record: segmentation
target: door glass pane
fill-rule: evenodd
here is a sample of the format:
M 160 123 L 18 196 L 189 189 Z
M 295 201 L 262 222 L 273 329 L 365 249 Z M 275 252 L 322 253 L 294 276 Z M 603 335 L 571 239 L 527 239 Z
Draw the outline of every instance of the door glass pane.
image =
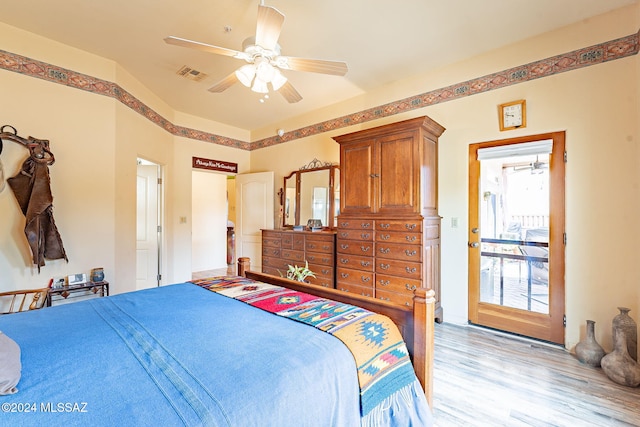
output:
M 481 160 L 480 196 L 481 265 L 480 302 L 548 314 L 549 292 L 549 154 L 540 154 Z

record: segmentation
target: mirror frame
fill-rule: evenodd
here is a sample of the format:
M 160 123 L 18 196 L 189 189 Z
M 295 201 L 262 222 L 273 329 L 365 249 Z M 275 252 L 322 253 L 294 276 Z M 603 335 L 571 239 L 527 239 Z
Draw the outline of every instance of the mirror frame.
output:
M 307 226 L 300 223 L 300 215 L 301 185 L 301 174 L 305 173 L 325 170 L 329 170 L 329 179 L 328 188 L 329 192 L 328 205 L 328 224 L 322 227 L 325 229 L 334 229 L 336 221 L 335 209 L 336 205 L 335 197 L 336 177 L 336 170 L 339 170 L 339 165 L 329 164 L 322 166 L 317 166 L 320 162 L 315 160 L 308 165 L 300 168 L 300 169 L 292 172 L 283 178 L 283 186 L 278 193 L 280 196 L 280 205 L 284 207 L 286 194 L 287 180 L 291 179 L 295 177 L 295 193 L 296 195 L 295 200 L 294 225 L 290 224 L 285 224 L 286 216 L 282 214 L 281 226 L 286 229 L 290 229 L 297 225 Z

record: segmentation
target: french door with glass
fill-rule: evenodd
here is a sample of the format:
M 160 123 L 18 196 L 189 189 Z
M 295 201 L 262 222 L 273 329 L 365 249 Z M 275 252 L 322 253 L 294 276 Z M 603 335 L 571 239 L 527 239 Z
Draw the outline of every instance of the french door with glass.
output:
M 476 324 L 560 344 L 564 344 L 564 246 L 565 242 L 564 219 L 564 194 L 565 136 L 564 131 L 546 134 L 469 145 L 469 322 Z

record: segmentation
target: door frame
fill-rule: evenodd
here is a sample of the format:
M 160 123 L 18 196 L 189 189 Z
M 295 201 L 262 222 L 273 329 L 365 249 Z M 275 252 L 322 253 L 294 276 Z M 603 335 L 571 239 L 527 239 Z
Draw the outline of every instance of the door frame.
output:
M 559 344 L 564 344 L 565 334 L 565 294 L 564 290 L 565 268 L 565 166 L 566 159 L 565 144 L 565 131 L 547 133 L 471 144 L 469 148 L 469 190 L 468 269 L 469 273 L 468 294 L 468 314 L 470 323 L 519 334 Z M 472 247 L 473 243 L 479 243 L 479 233 L 471 231 L 480 228 L 478 207 L 479 203 L 479 191 L 480 163 L 477 159 L 477 149 L 530 142 L 540 140 L 553 140 L 553 146 L 550 158 L 550 182 L 549 253 L 549 314 L 531 312 L 482 302 L 480 300 L 480 277 L 481 247 Z
M 165 264 L 163 246 L 164 248 L 164 190 L 163 181 L 164 167 L 162 164 L 137 156 L 137 168 L 140 166 L 153 166 L 156 170 L 156 175 L 155 177 L 157 185 L 156 190 L 157 193 L 156 198 L 155 211 L 148 214 L 156 216 L 157 229 L 157 233 L 155 233 L 157 248 L 157 261 L 155 264 L 155 286 L 162 286 L 162 277 L 163 267 Z M 140 196 L 136 190 L 136 199 L 138 200 Z M 138 260 L 136 260 L 136 267 L 138 263 Z M 138 288 L 138 284 L 136 284 L 136 288 Z

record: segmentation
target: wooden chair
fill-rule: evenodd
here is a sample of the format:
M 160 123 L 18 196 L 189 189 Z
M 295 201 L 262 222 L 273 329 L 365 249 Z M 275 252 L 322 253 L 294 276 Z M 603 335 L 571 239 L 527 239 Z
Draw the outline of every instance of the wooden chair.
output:
M 0 293 L 0 315 L 14 313 L 24 311 L 39 309 L 45 306 L 48 296 L 49 288 L 40 288 L 42 289 L 21 290 L 5 292 Z

